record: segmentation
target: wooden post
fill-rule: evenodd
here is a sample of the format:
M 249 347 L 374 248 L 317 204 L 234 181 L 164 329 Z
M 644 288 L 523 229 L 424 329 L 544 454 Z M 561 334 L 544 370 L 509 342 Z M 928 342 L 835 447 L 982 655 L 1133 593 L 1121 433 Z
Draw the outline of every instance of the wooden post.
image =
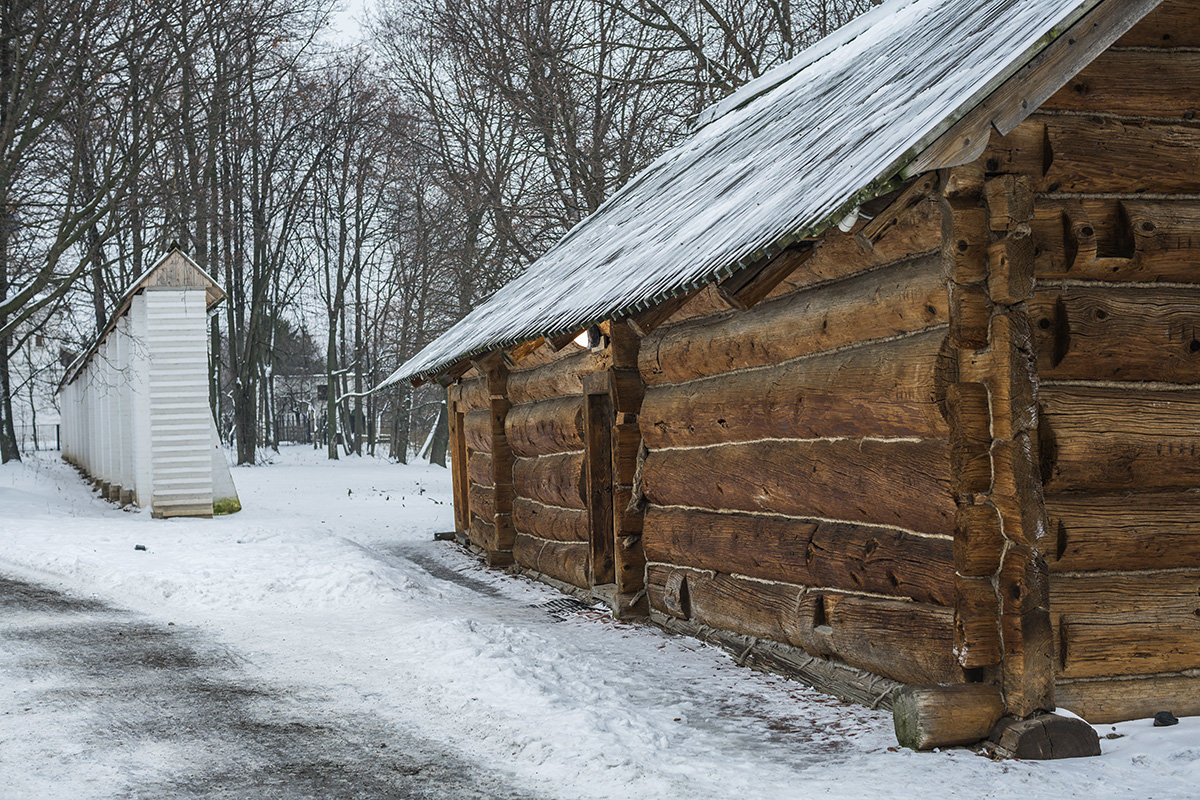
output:
M 589 582 L 593 587 L 615 582 L 614 569 L 613 482 L 611 439 L 614 419 L 608 372 L 587 375 L 584 382 L 585 470 L 589 550 Z
M 470 522 L 469 515 L 467 466 L 468 458 L 464 428 L 464 413 L 462 409 L 461 384 L 455 384 L 447 388 L 447 406 L 449 417 L 449 432 L 455 526 L 456 532 L 466 532 L 469 528 Z
M 981 163 L 950 170 L 943 181 L 944 260 L 951 284 L 951 343 L 957 350 L 957 381 L 947 389 L 947 415 L 951 425 L 955 499 L 958 506 L 955 537 L 956 599 L 956 651 L 961 665 L 981 680 L 999 687 L 1006 713 L 1023 718 L 1054 707 L 1052 641 L 1048 604 L 1048 569 L 1039 552 L 1046 528 L 1035 435 L 1037 428 L 1037 379 L 1032 334 L 1026 302 L 1033 294 L 1032 255 L 1029 224 L 1033 214 L 1033 191 L 1028 178 L 1021 175 L 1002 175 L 985 180 Z

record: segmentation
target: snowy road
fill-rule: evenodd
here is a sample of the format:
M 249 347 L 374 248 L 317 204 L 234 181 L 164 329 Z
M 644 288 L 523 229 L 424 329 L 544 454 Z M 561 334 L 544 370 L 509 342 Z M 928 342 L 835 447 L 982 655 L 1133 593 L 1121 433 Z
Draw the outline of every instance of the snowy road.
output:
M 1119 726 L 1100 759 L 1049 763 L 995 763 L 965 751 L 922 755 L 894 749 L 889 715 L 839 703 L 794 683 L 741 669 L 723 652 L 643 626 L 619 623 L 531 581 L 486 570 L 452 544 L 432 541 L 432 533 L 450 527 L 446 471 L 360 459 L 328 464 L 308 450 L 291 449 L 269 466 L 234 470 L 246 511 L 218 520 L 154 520 L 97 502 L 69 468 L 50 460 L 0 469 L 0 686 L 0 798 L 219 797 L 425 797 L 692 798 L 927 797 L 1191 798 L 1200 782 L 1200 718 L 1163 730 L 1140 721 Z

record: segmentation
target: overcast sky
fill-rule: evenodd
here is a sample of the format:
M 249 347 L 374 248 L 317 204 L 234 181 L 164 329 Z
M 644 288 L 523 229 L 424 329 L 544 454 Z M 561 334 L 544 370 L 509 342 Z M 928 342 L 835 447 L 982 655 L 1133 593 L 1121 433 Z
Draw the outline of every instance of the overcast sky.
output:
M 356 40 L 360 35 L 362 19 L 371 0 L 341 0 L 341 7 L 333 13 L 331 25 L 334 29 L 333 34 L 339 38 L 350 40 Z

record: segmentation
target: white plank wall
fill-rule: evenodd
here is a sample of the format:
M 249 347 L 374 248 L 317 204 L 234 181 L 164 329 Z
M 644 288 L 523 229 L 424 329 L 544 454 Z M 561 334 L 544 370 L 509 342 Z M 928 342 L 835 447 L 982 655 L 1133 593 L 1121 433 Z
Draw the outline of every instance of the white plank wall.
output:
M 96 344 L 70 368 L 60 389 L 62 456 L 91 477 L 109 500 L 147 507 L 155 517 L 212 516 L 214 507 L 214 472 L 220 472 L 219 502 L 226 511 L 240 508 L 215 431 L 208 396 L 208 309 L 221 292 L 202 271 L 175 250 L 157 264 L 126 295 L 115 319 L 105 328 Z

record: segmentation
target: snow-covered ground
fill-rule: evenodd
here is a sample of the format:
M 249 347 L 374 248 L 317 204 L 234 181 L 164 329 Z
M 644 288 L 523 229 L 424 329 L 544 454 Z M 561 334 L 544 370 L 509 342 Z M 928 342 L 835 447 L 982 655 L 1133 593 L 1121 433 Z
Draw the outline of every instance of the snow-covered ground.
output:
M 895 748 L 889 715 L 837 702 L 789 681 L 739 668 L 722 651 L 645 626 L 615 622 L 599 611 L 555 607 L 562 595 L 528 580 L 486 570 L 452 544 L 432 541 L 432 533 L 453 527 L 447 471 L 358 458 L 329 463 L 309 448 L 285 448 L 272 464 L 233 471 L 245 511 L 213 520 L 156 520 L 99 502 L 70 468 L 49 458 L 0 468 L 0 575 L 29 596 L 6 602 L 0 580 L 0 798 L 295 796 L 271 771 L 326 781 L 311 797 L 464 797 L 504 797 L 702 798 L 917 797 L 1192 798 L 1200 793 L 1200 717 L 1163 729 L 1142 721 L 1103 727 L 1102 758 L 1056 762 L 993 762 L 965 750 L 920 754 Z

